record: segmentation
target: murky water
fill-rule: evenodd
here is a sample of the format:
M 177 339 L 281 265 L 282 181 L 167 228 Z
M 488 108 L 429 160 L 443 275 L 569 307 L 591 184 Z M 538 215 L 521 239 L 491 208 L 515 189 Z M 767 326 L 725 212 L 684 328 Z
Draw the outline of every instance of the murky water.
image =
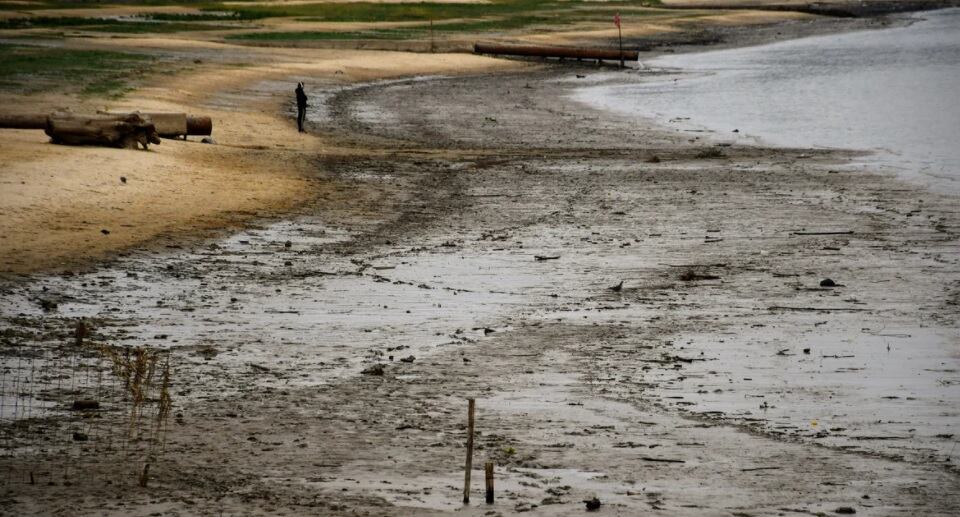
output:
M 578 92 L 578 98 L 595 106 L 632 115 L 657 119 L 682 131 L 711 130 L 723 141 L 750 143 L 757 141 L 782 146 L 842 148 L 877 151 L 868 161 L 878 160 L 903 176 L 947 192 L 960 194 L 960 105 L 957 101 L 957 87 L 960 83 L 960 8 L 915 15 L 918 21 L 904 27 L 813 37 L 755 47 L 662 57 L 644 64 L 655 69 L 679 69 L 677 73 L 653 81 L 644 79 L 635 83 L 588 87 Z

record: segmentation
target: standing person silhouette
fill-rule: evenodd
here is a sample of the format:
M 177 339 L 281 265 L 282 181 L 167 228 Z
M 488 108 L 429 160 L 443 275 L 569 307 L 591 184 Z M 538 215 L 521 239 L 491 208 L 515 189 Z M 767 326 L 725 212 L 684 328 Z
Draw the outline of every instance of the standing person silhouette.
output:
M 301 133 L 305 132 L 304 127 L 307 103 L 307 97 L 304 91 L 304 84 L 299 81 L 296 90 L 295 89 L 298 114 L 297 118 L 298 128 Z

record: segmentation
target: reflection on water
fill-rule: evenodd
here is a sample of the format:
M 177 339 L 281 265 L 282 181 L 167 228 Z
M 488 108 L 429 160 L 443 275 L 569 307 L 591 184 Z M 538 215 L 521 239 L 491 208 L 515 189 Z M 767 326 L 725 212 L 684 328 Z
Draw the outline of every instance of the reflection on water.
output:
M 960 105 L 956 88 L 960 85 L 960 8 L 917 15 L 918 21 L 905 27 L 806 38 L 756 47 L 659 58 L 646 64 L 659 68 L 680 68 L 684 73 L 653 82 L 586 88 L 577 97 L 595 106 L 659 120 L 710 128 L 726 138 L 756 137 L 775 145 L 843 148 L 877 150 L 877 157 L 897 168 L 904 176 L 953 193 L 960 193 Z

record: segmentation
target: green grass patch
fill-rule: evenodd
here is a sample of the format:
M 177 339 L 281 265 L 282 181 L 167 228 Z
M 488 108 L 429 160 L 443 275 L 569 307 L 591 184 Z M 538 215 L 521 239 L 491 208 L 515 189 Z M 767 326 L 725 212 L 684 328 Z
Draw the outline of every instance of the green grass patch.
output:
M 230 26 L 205 24 L 166 22 L 162 23 L 140 22 L 125 22 L 120 23 L 101 25 L 93 25 L 82 29 L 97 32 L 126 33 L 170 33 L 194 31 L 221 30 L 229 30 L 235 28 Z
M 537 26 L 557 28 L 581 22 L 608 22 L 612 28 L 614 13 L 618 10 L 616 6 L 612 7 L 606 6 L 574 9 L 569 2 L 564 4 L 564 9 L 543 9 L 530 13 L 518 13 L 460 21 L 437 21 L 433 23 L 433 32 L 438 35 L 448 35 L 452 33 L 477 34 L 524 29 Z M 294 31 L 246 33 L 226 36 L 231 40 L 263 41 L 330 40 L 404 40 L 430 37 L 430 27 L 427 23 L 410 27 L 348 31 Z M 623 18 L 625 23 L 635 17 L 660 16 L 664 11 L 635 7 L 636 11 L 627 12 Z M 318 21 L 318 18 L 298 18 L 298 21 Z M 547 4 L 536 4 L 542 7 Z
M 0 45 L 0 89 L 29 93 L 58 90 L 62 89 L 90 95 L 119 96 L 129 89 L 133 80 L 147 72 L 155 60 L 152 56 L 119 52 L 84 50 L 68 50 L 56 48 L 21 45 Z
M 239 34 L 226 36 L 228 40 L 267 41 L 325 41 L 348 40 L 396 40 L 411 39 L 419 37 L 423 31 L 410 29 L 373 29 L 361 31 L 303 31 L 269 32 Z
M 105 18 L 75 17 L 36 17 L 32 18 L 16 18 L 5 20 L 0 20 L 0 29 L 27 29 L 31 28 L 72 29 L 102 32 L 133 33 L 166 33 L 207 30 L 226 30 L 232 28 L 231 26 L 185 22 L 163 21 L 146 21 Z
M 145 18 L 151 20 L 175 22 L 194 22 L 217 21 L 223 21 L 242 20 L 244 19 L 240 13 L 233 11 L 225 11 L 221 12 L 197 13 L 152 13 L 141 15 Z
M 577 4 L 579 0 L 562 1 L 558 0 L 501 0 L 487 4 L 458 4 L 427 2 L 415 3 L 375 3 L 365 2 L 259 5 L 248 6 L 216 4 L 202 8 L 206 10 L 233 10 L 250 19 L 258 17 L 293 17 L 306 18 L 312 21 L 343 22 L 377 22 L 424 21 L 460 18 L 476 18 L 495 15 L 506 15 L 545 9 L 556 9 Z

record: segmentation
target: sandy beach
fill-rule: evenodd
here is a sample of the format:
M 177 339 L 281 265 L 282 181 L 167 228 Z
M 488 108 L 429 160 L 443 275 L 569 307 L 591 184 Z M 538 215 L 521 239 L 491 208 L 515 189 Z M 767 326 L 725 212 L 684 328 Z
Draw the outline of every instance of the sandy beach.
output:
M 849 165 L 855 151 L 717 144 L 713 138 L 595 109 L 574 99 L 579 87 L 627 82 L 650 72 L 571 64 L 557 66 L 468 55 L 249 46 L 159 38 L 105 39 L 68 44 L 172 52 L 202 61 L 172 78 L 155 78 L 106 107 L 182 110 L 213 115 L 217 145 L 167 140 L 149 152 L 52 146 L 37 132 L 0 130 L 2 170 L 0 337 L 4 386 L 20 386 L 15 408 L 0 405 L 0 505 L 13 514 L 149 515 L 153 514 L 566 515 L 584 513 L 584 500 L 602 500 L 600 513 L 686 515 L 953 515 L 960 506 L 955 429 L 958 420 L 956 350 L 960 219 L 955 198 Z M 688 51 L 707 40 L 730 46 L 892 23 L 885 19 L 820 20 L 809 15 L 760 13 L 754 27 L 710 20 L 710 31 L 658 32 L 670 51 Z M 131 364 L 102 351 L 144 345 L 158 354 L 148 370 L 159 381 L 131 408 Z M 467 397 L 477 403 L 472 503 L 461 502 Z M 104 99 L 68 100 L 50 94 L 3 99 L 21 113 L 61 103 L 74 110 L 99 108 Z M 290 86 L 301 79 L 310 85 L 309 133 L 296 133 Z M 483 463 L 496 463 L 497 501 L 483 504 Z M 929 378 L 930 392 L 904 394 L 902 375 Z M 97 400 L 96 409 L 71 409 L 81 400 Z

